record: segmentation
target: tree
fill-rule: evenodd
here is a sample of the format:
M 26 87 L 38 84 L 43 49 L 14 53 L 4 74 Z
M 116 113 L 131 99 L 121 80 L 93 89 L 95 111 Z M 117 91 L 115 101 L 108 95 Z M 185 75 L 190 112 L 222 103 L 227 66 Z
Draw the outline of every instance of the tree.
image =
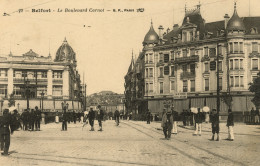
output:
M 14 93 L 12 93 L 9 98 L 8 101 L 8 105 L 9 107 L 14 106 L 15 106 Z
M 254 93 L 254 98 L 251 100 L 254 104 L 257 109 L 260 107 L 260 71 L 257 75 L 257 77 L 253 82 L 253 83 L 248 84 L 250 85 L 249 90 L 250 92 Z

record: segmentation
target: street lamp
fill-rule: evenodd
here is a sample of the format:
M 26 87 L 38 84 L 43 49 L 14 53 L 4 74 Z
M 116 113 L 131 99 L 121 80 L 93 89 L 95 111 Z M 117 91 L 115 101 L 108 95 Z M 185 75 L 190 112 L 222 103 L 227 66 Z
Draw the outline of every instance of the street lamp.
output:
M 42 106 L 41 110 L 43 111 L 43 102 L 44 96 L 44 92 L 42 90 L 41 97 L 41 102 L 42 102 L 41 106 Z
M 27 100 L 27 109 L 29 109 L 29 97 L 30 93 L 29 84 L 30 82 L 27 77 L 27 80 L 25 82 L 25 93 Z

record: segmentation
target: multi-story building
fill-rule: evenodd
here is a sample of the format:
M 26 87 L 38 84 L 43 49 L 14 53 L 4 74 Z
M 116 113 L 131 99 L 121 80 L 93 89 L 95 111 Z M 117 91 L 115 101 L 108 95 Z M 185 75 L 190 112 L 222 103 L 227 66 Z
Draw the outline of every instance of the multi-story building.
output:
M 250 110 L 254 106 L 251 100 L 253 94 L 248 91 L 249 85 L 257 76 L 257 74 L 260 70 L 260 55 L 259 51 L 260 37 L 258 30 L 260 31 L 260 17 L 239 17 L 235 4 L 233 14 L 231 18 L 226 14 L 224 20 L 206 23 L 200 12 L 199 4 L 195 9 L 189 10 L 185 10 L 185 16 L 181 25 L 174 24 L 172 31 L 168 30 L 163 33 L 163 27 L 159 25 L 159 35 L 155 32 L 152 22 L 150 29 L 144 38 L 142 55 L 144 63 L 145 89 L 145 93 L 142 97 L 143 101 L 148 101 L 148 107 L 154 114 L 162 111 L 167 102 L 174 105 L 176 110 L 181 112 L 192 107 L 202 107 L 206 105 L 211 108 L 216 108 L 217 92 L 217 79 L 219 80 L 220 98 L 220 112 L 227 112 L 228 107 L 232 107 L 233 111 L 238 112 L 242 112 Z M 219 79 L 217 76 L 217 67 L 219 72 Z M 126 84 L 130 84 L 130 80 L 126 80 Z M 130 73 L 135 71 L 133 69 L 127 72 Z M 231 104 L 227 101 L 232 98 Z
M 55 59 L 53 61 L 50 55 L 46 57 L 37 55 L 38 54 L 31 50 L 21 56 L 14 56 L 11 52 L 8 56 L 0 57 L 0 95 L 2 99 L 2 108 L 7 107 L 8 105 L 8 99 L 12 94 L 14 97 L 16 106 L 20 111 L 27 108 L 27 96 L 29 99 L 29 107 L 33 108 L 37 106 L 47 112 L 61 110 L 62 103 L 68 103 L 68 110 L 81 110 L 82 106 L 81 99 L 84 93 L 81 93 L 81 83 L 80 76 L 77 70 L 77 66 L 76 55 L 72 48 L 65 39 L 61 46 L 57 50 Z M 39 100 L 43 99 L 43 106 L 41 101 Z

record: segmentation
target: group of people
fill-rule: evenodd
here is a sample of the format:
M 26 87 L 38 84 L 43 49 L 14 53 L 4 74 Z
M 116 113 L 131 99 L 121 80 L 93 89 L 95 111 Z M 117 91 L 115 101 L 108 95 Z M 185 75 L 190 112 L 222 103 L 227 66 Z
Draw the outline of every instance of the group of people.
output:
M 36 105 L 35 109 L 25 109 L 23 113 L 21 114 L 19 122 L 21 120 L 23 124 L 22 128 L 23 130 L 34 131 L 40 131 L 41 112 Z
M 259 122 L 259 109 L 256 109 L 252 108 L 250 113 L 251 117 L 251 123 L 258 124 Z
M 174 110 L 174 107 L 172 107 L 172 108 L 168 110 L 165 108 L 164 107 L 163 112 L 161 126 L 163 129 L 163 131 L 165 138 L 169 140 L 171 137 L 172 129 L 174 134 L 177 134 L 178 132 L 177 128 L 178 114 L 179 113 Z M 214 140 L 215 136 L 215 134 L 217 134 L 217 138 L 216 141 L 218 141 L 220 140 L 219 133 L 220 128 L 219 127 L 219 114 L 218 114 L 216 109 L 212 109 L 210 116 L 211 121 L 212 125 L 211 124 L 212 130 L 212 135 L 211 140 Z M 196 136 L 198 135 L 201 136 L 202 126 L 203 119 L 205 118 L 203 113 L 200 108 L 199 110 L 198 108 L 198 113 L 194 114 L 195 127 L 195 131 L 193 135 Z M 233 129 L 234 123 L 232 110 L 230 109 L 228 109 L 228 115 L 227 122 L 226 126 L 228 127 L 228 136 L 227 140 L 234 141 L 234 134 Z M 185 123 L 182 124 L 185 126 Z

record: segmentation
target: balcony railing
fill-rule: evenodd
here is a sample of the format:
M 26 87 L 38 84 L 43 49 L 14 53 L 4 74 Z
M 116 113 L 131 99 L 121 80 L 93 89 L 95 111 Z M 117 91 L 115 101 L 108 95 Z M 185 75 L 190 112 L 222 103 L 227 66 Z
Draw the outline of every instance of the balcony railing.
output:
M 195 73 L 191 72 L 184 72 L 180 74 L 180 78 L 182 79 L 193 78 L 196 76 Z
M 194 62 L 198 62 L 199 60 L 199 56 L 197 55 L 193 55 L 189 57 L 185 57 L 175 58 L 175 63 L 178 63 L 176 64 L 181 63 Z
M 57 79 L 53 79 L 53 83 L 62 84 L 63 83 L 63 79 L 59 79 L 55 78 Z
M 7 81 L 9 79 L 6 77 L 4 78 L 0 78 L 0 81 Z
M 13 82 L 16 83 L 23 83 L 28 80 L 30 83 L 37 83 L 35 82 L 39 83 L 43 83 L 47 82 L 47 78 L 38 78 L 36 82 L 36 78 L 27 78 L 29 79 L 25 78 L 26 79 L 22 78 L 13 78 Z

